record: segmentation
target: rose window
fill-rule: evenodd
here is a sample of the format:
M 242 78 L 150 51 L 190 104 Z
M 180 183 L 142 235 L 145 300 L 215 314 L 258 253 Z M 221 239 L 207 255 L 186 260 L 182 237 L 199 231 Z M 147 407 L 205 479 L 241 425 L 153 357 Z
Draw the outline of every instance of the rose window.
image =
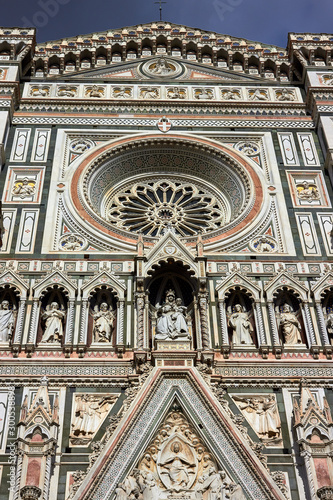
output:
M 182 236 L 191 236 L 196 234 L 200 231 L 205 232 L 221 228 L 225 223 L 225 208 L 217 196 L 206 188 L 197 186 L 192 183 L 171 181 L 170 179 L 164 179 L 157 182 L 152 181 L 136 183 L 132 186 L 122 190 L 108 202 L 105 213 L 107 221 L 118 228 L 155 237 L 161 235 L 166 227 L 173 227 L 176 233 Z

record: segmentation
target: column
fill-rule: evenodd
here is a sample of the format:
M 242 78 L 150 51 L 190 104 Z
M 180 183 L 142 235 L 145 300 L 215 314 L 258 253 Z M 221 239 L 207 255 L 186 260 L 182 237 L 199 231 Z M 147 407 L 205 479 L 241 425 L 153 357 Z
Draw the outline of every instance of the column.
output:
M 260 301 L 256 301 L 255 304 L 257 321 L 258 335 L 259 345 L 266 345 L 267 343 L 264 328 L 262 313 Z
M 79 336 L 79 343 L 82 344 L 86 345 L 87 343 L 87 326 L 88 306 L 88 299 L 86 298 L 82 299 L 81 308 L 81 320 Z
M 12 343 L 20 344 L 22 339 L 23 327 L 25 313 L 26 305 L 26 300 L 25 298 L 21 298 L 20 300 L 18 314 L 15 332 L 12 341 L 14 342 Z
M 203 350 L 210 350 L 210 339 L 208 322 L 207 307 L 208 307 L 207 300 L 207 293 L 202 293 L 204 294 L 199 294 L 199 311 L 200 317 L 201 333 Z
M 311 500 L 316 500 L 317 498 L 314 481 L 312 469 L 311 464 L 311 454 L 306 449 L 299 454 L 303 457 L 306 470 L 309 488 L 310 492 Z
M 144 348 L 144 315 L 145 305 L 144 294 L 137 294 L 136 297 L 136 304 L 137 318 L 136 325 L 137 323 L 136 334 L 137 335 L 136 344 L 138 349 L 141 350 Z
M 304 302 L 303 305 L 303 317 L 305 325 L 305 328 L 310 348 L 312 345 L 316 345 L 316 342 L 315 335 L 312 323 L 310 311 L 309 307 L 308 302 Z

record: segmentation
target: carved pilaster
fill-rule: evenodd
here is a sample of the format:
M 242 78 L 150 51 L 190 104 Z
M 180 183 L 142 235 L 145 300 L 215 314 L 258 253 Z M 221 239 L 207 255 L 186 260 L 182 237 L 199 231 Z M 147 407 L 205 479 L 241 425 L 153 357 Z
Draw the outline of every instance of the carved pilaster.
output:
M 310 496 L 311 500 L 316 500 L 317 498 L 315 488 L 314 479 L 311 464 L 311 455 L 309 451 L 305 450 L 301 452 L 301 456 L 303 457 L 307 476 L 310 493 Z
M 75 303 L 75 299 L 71 299 L 70 298 L 69 303 L 67 318 L 66 329 L 65 340 L 65 344 L 71 344 L 73 341 L 74 323 Z
M 124 300 L 122 299 L 118 301 L 117 306 L 117 322 L 116 343 L 118 355 L 121 358 L 124 352 Z
M 81 309 L 81 318 L 79 336 L 79 344 L 78 348 L 79 356 L 82 357 L 87 347 L 87 329 L 88 309 L 89 303 L 87 298 L 86 298 L 82 300 Z
M 25 313 L 26 305 L 26 299 L 21 299 L 19 305 L 17 320 L 16 324 L 15 335 L 13 339 L 13 343 L 18 344 L 20 344 L 22 339 L 23 326 Z
M 262 314 L 261 305 L 259 301 L 255 301 L 256 315 L 257 320 L 258 336 L 260 344 L 261 345 L 266 345 L 267 343 L 266 337 L 264 329 L 263 318 Z
M 32 307 L 30 325 L 29 333 L 28 338 L 28 343 L 35 344 L 36 340 L 37 326 L 38 319 L 39 305 L 39 300 L 38 298 L 34 298 Z
M 283 347 L 280 341 L 279 336 L 277 325 L 276 317 L 274 307 L 274 305 L 272 301 L 268 301 L 268 312 L 269 322 L 271 330 L 274 349 L 274 352 L 277 358 L 280 359 L 282 353 Z

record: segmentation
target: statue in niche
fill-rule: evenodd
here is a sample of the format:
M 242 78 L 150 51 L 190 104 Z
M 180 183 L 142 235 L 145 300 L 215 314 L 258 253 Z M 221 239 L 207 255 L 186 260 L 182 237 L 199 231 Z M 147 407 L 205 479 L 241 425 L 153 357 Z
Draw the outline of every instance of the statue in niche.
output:
M 253 341 L 251 335 L 253 328 L 251 322 L 249 321 L 249 317 L 248 313 L 244 312 L 243 307 L 239 304 L 235 304 L 235 312 L 230 316 L 229 320 L 229 324 L 233 330 L 232 343 L 235 345 L 253 345 Z
M 330 313 L 327 317 L 326 326 L 328 334 L 331 336 L 333 335 L 333 313 Z
M 57 302 L 53 302 L 46 306 L 46 311 L 43 313 L 42 318 L 43 322 L 45 323 L 43 337 L 42 335 L 41 343 L 61 343 L 63 336 L 63 325 L 66 314 L 63 307 L 61 311 Z
M 161 307 L 158 303 L 156 306 L 157 314 L 157 321 L 155 339 L 158 340 L 167 340 L 190 339 L 190 335 L 186 321 L 186 307 L 182 306 L 182 302 L 180 298 L 176 299 L 174 290 L 169 290 L 166 295 L 165 302 Z
M 284 340 L 285 344 L 293 345 L 302 344 L 301 330 L 301 326 L 294 312 L 293 313 L 289 304 L 284 304 L 282 310 L 281 318 L 280 321 L 280 325 Z
M 17 312 L 15 307 L 11 308 L 8 300 L 3 300 L 0 306 L 0 342 L 7 342 L 12 339 L 13 334 L 14 330 L 14 326 Z
M 281 437 L 281 422 L 275 397 L 271 394 L 263 396 L 238 396 L 234 395 L 233 398 L 237 403 L 244 415 L 260 438 L 266 440 L 273 440 Z
M 113 325 L 115 317 L 115 314 L 106 302 L 102 302 L 99 307 L 97 304 L 94 309 L 93 320 L 94 320 L 93 331 L 93 342 L 99 343 L 100 342 L 110 342 L 112 337 Z
M 179 491 L 187 488 L 195 472 L 196 463 L 195 462 L 192 450 L 183 441 L 183 444 L 177 440 L 172 442 L 171 446 L 166 446 L 163 450 L 162 448 L 160 459 L 158 463 L 160 473 L 163 483 L 172 491 Z
M 117 399 L 119 395 L 112 395 L 110 394 L 101 396 L 100 394 L 82 394 L 75 397 L 74 417 L 71 426 L 71 433 L 70 435 L 72 444 L 83 444 L 92 439 L 95 433 Z

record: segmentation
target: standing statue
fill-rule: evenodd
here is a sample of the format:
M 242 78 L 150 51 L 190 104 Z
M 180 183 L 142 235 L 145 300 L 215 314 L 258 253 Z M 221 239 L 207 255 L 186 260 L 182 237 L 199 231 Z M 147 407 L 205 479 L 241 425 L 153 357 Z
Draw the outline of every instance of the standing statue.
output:
M 14 330 L 14 326 L 16 315 L 16 308 L 13 307 L 11 310 L 10 306 L 9 301 L 3 300 L 0 306 L 0 343 L 7 342 L 12 338 Z
M 63 336 L 63 323 L 66 315 L 65 311 L 59 309 L 59 305 L 57 302 L 53 302 L 45 308 L 47 309 L 42 316 L 42 319 L 45 323 L 45 327 L 43 335 L 41 341 L 43 343 L 61 343 Z
M 74 412 L 75 412 L 71 426 L 71 438 L 81 438 L 82 442 L 85 440 L 90 440 L 98 429 L 101 423 L 117 399 L 119 395 L 103 395 L 102 397 L 98 394 L 82 394 L 75 397 L 75 407 Z
M 94 320 L 93 333 L 93 342 L 110 342 L 111 340 L 114 318 L 115 320 L 115 315 L 111 308 L 104 302 L 99 305 L 101 306 L 96 305 L 94 309 L 93 320 Z
M 235 311 L 229 319 L 229 325 L 232 327 L 233 331 L 232 343 L 235 345 L 241 345 L 248 344 L 253 345 L 253 341 L 251 335 L 253 328 L 251 323 L 248 318 L 248 314 L 245 312 L 240 304 L 236 304 L 235 307 Z
M 202 494 L 207 491 L 208 493 L 207 500 L 221 500 L 227 497 L 224 495 L 227 484 L 225 481 L 226 475 L 225 471 L 216 471 L 214 467 L 210 467 L 208 473 L 199 478 L 198 483 L 196 490 L 196 500 L 203 499 Z
M 282 310 L 283 311 L 281 315 L 280 325 L 283 336 L 285 343 L 291 345 L 302 344 L 301 330 L 301 326 L 295 314 L 293 313 L 289 304 L 284 304 Z
M 179 338 L 186 339 L 191 339 L 186 321 L 186 308 L 181 305 L 181 299 L 175 297 L 175 293 L 173 290 L 169 290 L 166 295 L 165 303 L 161 306 L 158 304 L 156 305 L 157 315 L 157 322 L 155 340 L 178 340 Z
M 333 335 L 333 313 L 330 313 L 327 317 L 326 326 L 328 334 L 331 336 Z

